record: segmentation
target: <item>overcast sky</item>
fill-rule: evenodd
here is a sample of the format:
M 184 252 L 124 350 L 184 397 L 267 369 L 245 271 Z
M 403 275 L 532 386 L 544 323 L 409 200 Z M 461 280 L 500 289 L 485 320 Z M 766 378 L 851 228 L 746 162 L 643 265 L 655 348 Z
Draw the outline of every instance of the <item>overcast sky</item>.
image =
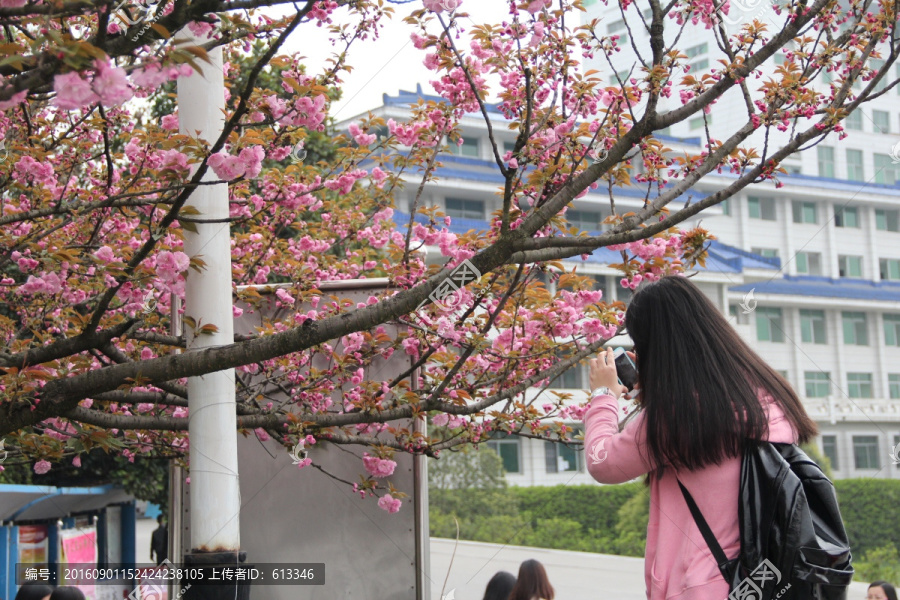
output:
M 421 83 L 426 93 L 434 93 L 429 81 L 436 79 L 436 74 L 424 67 L 423 62 L 426 52 L 415 48 L 410 40 L 411 26 L 401 22 L 403 18 L 422 6 L 421 1 L 417 0 L 406 4 L 385 4 L 395 9 L 394 16 L 382 30 L 377 41 L 356 42 L 349 52 L 349 62 L 354 68 L 353 72 L 344 77 L 343 99 L 332 107 L 331 116 L 338 120 L 346 119 L 381 105 L 383 93 L 396 95 L 399 90 L 416 90 L 416 83 Z M 333 49 L 329 42 L 327 29 L 304 24 L 296 30 L 286 44 L 285 51 L 308 57 L 306 62 L 310 74 L 322 71 Z M 461 9 L 469 14 L 473 21 L 463 20 L 464 23 L 498 23 L 509 17 L 507 0 L 464 0 Z

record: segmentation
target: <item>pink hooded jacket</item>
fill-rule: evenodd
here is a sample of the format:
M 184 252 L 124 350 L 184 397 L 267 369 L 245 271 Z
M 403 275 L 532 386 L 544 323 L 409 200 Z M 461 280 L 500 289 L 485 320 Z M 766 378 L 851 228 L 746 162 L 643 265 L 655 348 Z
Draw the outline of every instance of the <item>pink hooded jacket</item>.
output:
M 660 480 L 653 474 L 650 478 L 650 507 L 645 558 L 645 579 L 648 600 L 725 600 L 729 593 L 729 585 L 721 575 L 709 549 L 691 515 L 680 490 L 673 469 L 667 468 Z M 648 462 L 644 416 L 640 414 L 618 432 L 619 408 L 617 400 L 611 396 L 598 396 L 593 399 L 585 415 L 585 457 L 589 473 L 599 482 L 609 484 L 623 483 L 655 470 L 655 465 Z M 679 471 L 678 477 L 693 497 L 727 556 L 731 558 L 737 555 L 740 547 L 737 515 L 741 459 L 736 457 L 696 471 Z M 798 437 L 777 403 L 769 397 L 763 401 L 769 420 L 769 442 L 795 443 Z

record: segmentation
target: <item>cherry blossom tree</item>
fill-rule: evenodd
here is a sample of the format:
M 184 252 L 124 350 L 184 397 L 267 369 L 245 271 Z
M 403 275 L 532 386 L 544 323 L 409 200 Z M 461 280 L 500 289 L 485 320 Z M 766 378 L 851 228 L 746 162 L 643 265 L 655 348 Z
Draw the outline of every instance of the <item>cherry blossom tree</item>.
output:
M 6 346 L 0 354 L 0 431 L 17 459 L 44 473 L 54 462 L 102 447 L 120 453 L 182 456 L 189 419 L 184 379 L 233 367 L 239 371 L 238 427 L 297 448 L 323 442 L 364 446 L 360 495 L 378 494 L 380 507 L 395 513 L 402 495 L 389 484 L 395 451 L 431 455 L 485 439 L 494 431 L 564 439 L 572 433 L 556 418 L 577 418 L 585 409 L 560 393 L 525 402 L 526 389 L 543 386 L 595 351 L 620 330 L 624 307 L 591 290 L 587 277 L 565 272 L 555 293 L 536 281 L 541 270 L 604 247 L 621 251 L 622 285 L 633 289 L 642 281 L 687 271 L 702 259 L 709 232 L 678 226 L 757 181 L 778 180 L 781 160 L 843 130 L 840 121 L 856 107 L 898 85 L 888 74 L 898 58 L 897 2 L 852 0 L 847 11 L 835 0 L 782 2 L 779 28 L 753 20 L 731 35 L 722 24 L 728 0 L 618 1 L 621 14 L 650 34 L 628 78 L 603 79 L 580 68 L 581 57 L 611 57 L 620 50 L 618 35 L 601 35 L 599 23 L 579 28 L 581 0 L 510 1 L 506 23 L 469 26 L 461 0 L 424 0 L 404 21 L 443 101 L 418 103 L 402 123 L 370 116 L 335 133 L 327 112 L 347 72 L 346 49 L 359 40 L 374 38 L 395 9 L 376 0 L 307 0 L 285 17 L 271 16 L 282 0 L 132 3 L 0 0 L 0 139 L 5 140 L 0 173 L 0 326 Z M 209 169 L 230 188 L 235 313 L 283 308 L 233 345 L 179 354 L 186 341 L 170 327 L 187 279 L 205 263 L 182 252 L 183 233 L 196 225 L 190 197 Z M 448 217 L 419 201 L 466 113 L 483 117 L 498 174 L 503 208 L 491 216 L 489 231 L 451 234 Z M 178 131 L 178 113 L 166 94 L 218 45 L 226 50 L 229 110 L 223 135 L 210 146 Z M 708 112 L 717 99 L 735 89 L 746 99 L 746 120 L 723 140 L 707 136 L 701 153 L 675 155 L 653 133 Z M 308 27 L 328 27 L 335 52 L 327 71 L 307 74 L 300 57 L 282 52 L 288 35 Z M 565 210 L 574 199 L 601 188 L 610 194 L 610 231 L 591 236 L 566 223 Z M 678 33 L 693 25 L 716 30 L 721 65 L 701 77 L 689 73 Z M 386 276 L 389 289 L 357 304 L 322 290 L 323 281 Z M 452 308 L 428 298 L 465 259 L 481 276 L 460 292 Z M 399 228 L 392 220 L 396 190 L 415 178 L 417 221 Z M 671 204 L 713 171 L 734 173 L 734 183 L 682 206 Z M 367 380 L 367 366 L 395 355 L 406 357 L 411 367 L 391 382 Z M 612 186 L 633 186 L 646 194 L 642 209 L 624 213 L 615 207 Z M 306 144 L 328 139 L 327 158 L 301 161 Z M 795 47 L 771 78 L 758 75 L 790 41 Z M 499 126 L 518 134 L 513 148 L 505 153 L 494 135 Z M 434 425 L 427 436 L 398 424 L 419 417 Z M 439 248 L 444 264 L 428 265 L 418 249 Z M 184 325 L 200 335 L 217 327 L 184 316 Z M 186 43 L 176 33 L 185 28 L 208 41 L 199 46 Z M 682 99 L 675 110 L 658 109 L 665 96 Z M 149 116 L 150 103 L 165 114 Z M 495 102 L 504 118 L 486 108 Z

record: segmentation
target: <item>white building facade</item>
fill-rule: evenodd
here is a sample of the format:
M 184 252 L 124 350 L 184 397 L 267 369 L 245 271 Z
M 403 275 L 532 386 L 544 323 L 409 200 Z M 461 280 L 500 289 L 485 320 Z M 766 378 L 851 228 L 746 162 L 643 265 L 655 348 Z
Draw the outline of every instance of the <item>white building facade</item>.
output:
M 840 141 L 834 133 L 812 149 L 789 158 L 783 164 L 790 175 L 781 177 L 783 188 L 770 183 L 749 186 L 703 222 L 723 243 L 780 261 L 779 269 L 771 279 L 728 286 L 728 310 L 739 330 L 774 367 L 786 375 L 821 428 L 820 447 L 831 460 L 835 477 L 900 477 L 900 465 L 895 465 L 900 439 L 900 162 L 900 90 L 900 86 L 859 108 L 843 122 L 849 137 Z M 634 48 L 649 49 L 649 34 L 643 22 L 650 14 L 640 1 L 623 15 L 618 4 L 586 0 L 585 24 L 597 19 L 597 35 L 619 35 L 620 51 L 612 59 L 612 68 L 599 56 L 585 62 L 584 69 L 597 69 L 601 78 L 623 77 L 627 71 L 640 78 Z M 705 119 L 702 115 L 672 126 L 666 133 L 695 141 L 699 149 L 707 127 L 712 137 L 722 139 L 749 120 L 744 101 L 736 88 L 719 99 Z M 691 74 L 699 75 L 719 66 L 720 53 L 713 29 L 687 23 L 678 46 L 691 64 Z M 758 18 L 776 32 L 785 18 L 775 15 L 770 3 L 731 3 L 732 11 L 723 21 L 731 34 L 749 20 Z M 697 189 L 710 192 L 731 179 L 725 176 L 706 177 Z M 773 76 L 788 47 L 776 56 L 756 85 Z M 682 104 L 676 93 L 660 105 L 660 113 Z M 666 43 L 680 32 L 675 22 L 666 18 Z M 755 307 L 749 314 L 741 305 L 752 290 Z M 762 129 L 744 145 L 762 147 Z M 825 73 L 818 85 L 826 91 L 833 78 Z M 787 140 L 775 130 L 769 143 Z M 884 61 L 872 60 L 870 64 L 880 70 Z
M 891 446 L 900 443 L 900 232 L 898 228 L 900 185 L 860 184 L 842 178 L 800 174 L 782 178 L 784 186 L 777 190 L 773 184 L 752 185 L 724 204 L 701 213 L 688 227 L 699 221 L 719 239 L 711 245 L 709 260 L 693 279 L 732 321 L 742 336 L 791 382 L 822 430 L 819 445 L 832 462 L 835 478 L 866 476 L 900 478 L 900 465 L 891 464 Z M 479 114 L 462 119 L 463 145 L 449 145 L 453 153 L 441 157 L 436 181 L 427 185 L 419 205 L 438 205 L 452 220 L 450 231 L 487 230 L 490 214 L 501 207 L 496 191 L 502 180 L 493 161 L 486 130 Z M 555 443 L 510 436 L 487 443 L 502 456 L 510 484 L 516 485 L 545 485 L 593 483 L 584 466 L 583 453 Z M 619 254 L 601 248 L 586 261 L 567 261 L 567 269 L 576 264 L 578 273 L 593 276 L 606 298 L 627 302 L 631 293 L 617 284 L 622 274 L 607 265 L 621 259 Z M 609 214 L 609 198 L 591 193 L 574 201 L 566 217 L 590 232 Z M 421 89 L 384 97 L 383 105 L 371 113 L 398 120 L 408 117 L 408 107 L 424 96 Z M 561 390 L 583 400 L 589 387 L 586 364 L 568 371 L 542 393 Z M 394 220 L 400 228 L 407 224 L 416 184 L 396 196 Z M 616 207 L 623 212 L 642 205 L 644 196 L 632 188 L 615 188 Z M 700 152 L 701 138 L 662 136 L 672 151 Z M 705 178 L 693 189 L 694 198 L 729 184 L 733 176 L 717 175 Z M 512 132 L 498 126 L 495 131 L 510 148 L 514 140 Z M 529 398 L 536 397 L 541 390 L 532 389 Z M 435 248 L 434 261 L 442 260 Z

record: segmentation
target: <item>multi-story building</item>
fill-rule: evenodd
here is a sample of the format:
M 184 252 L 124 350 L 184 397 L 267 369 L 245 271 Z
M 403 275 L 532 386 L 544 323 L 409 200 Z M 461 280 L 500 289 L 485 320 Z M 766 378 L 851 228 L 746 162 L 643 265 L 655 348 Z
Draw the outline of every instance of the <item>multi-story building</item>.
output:
M 783 177 L 781 189 L 769 183 L 751 186 L 723 204 L 699 214 L 687 227 L 700 222 L 719 238 L 711 245 L 706 266 L 693 279 L 724 313 L 728 313 L 741 335 L 791 381 L 821 428 L 820 447 L 831 460 L 835 477 L 900 477 L 900 465 L 891 464 L 891 446 L 900 442 L 900 186 L 871 183 L 862 187 L 831 171 L 828 176 L 796 174 Z M 463 144 L 449 144 L 450 153 L 442 157 L 436 181 L 427 185 L 419 205 L 438 205 L 451 219 L 450 231 L 488 230 L 488 218 L 501 205 L 495 190 L 503 181 L 496 169 L 482 116 L 472 114 L 461 121 Z M 515 485 L 548 485 L 592 482 L 583 465 L 583 453 L 558 444 L 510 436 L 488 442 L 503 458 L 508 481 Z M 618 285 L 621 273 L 607 266 L 621 260 L 621 254 L 600 248 L 585 260 L 566 260 L 567 268 L 593 277 L 607 298 L 627 302 L 631 292 Z M 575 200 L 567 213 L 568 221 L 588 231 L 597 231 L 610 210 L 608 197 L 590 193 Z M 419 90 L 383 97 L 383 105 L 371 112 L 386 119 L 407 118 L 409 105 L 426 96 Z M 568 371 L 549 388 L 569 392 L 579 401 L 587 395 L 587 368 L 583 365 Z M 616 208 L 624 212 L 640 207 L 644 196 L 633 188 L 615 188 Z M 401 227 L 408 223 L 411 201 L 418 186 L 397 193 L 394 220 Z M 673 151 L 700 152 L 701 138 L 660 136 Z M 706 177 L 693 189 L 694 197 L 724 187 L 734 176 L 718 174 Z M 493 130 L 509 148 L 515 139 L 504 126 Z M 503 120 L 500 112 L 491 112 L 492 119 Z M 530 399 L 542 391 L 533 388 Z M 628 346 L 628 339 L 613 341 Z
M 792 383 L 821 427 L 820 447 L 831 460 L 836 477 L 900 477 L 900 465 L 895 464 L 900 436 L 900 169 L 900 85 L 849 114 L 844 124 L 849 137 L 839 141 L 834 133 L 818 143 L 815 148 L 794 155 L 783 163 L 789 175 L 781 178 L 783 188 L 769 183 L 752 185 L 721 205 L 721 211 L 705 216 L 705 225 L 726 244 L 780 261 L 779 269 L 770 279 L 728 285 L 728 309 L 739 330 Z M 618 5 L 587 0 L 584 22 L 596 21 L 599 35 L 619 35 L 620 50 L 608 62 L 598 56 L 586 61 L 584 69 L 597 69 L 599 77 L 613 81 L 624 78 L 637 62 L 634 48 L 649 48 L 648 9 L 639 14 L 633 5 L 623 14 Z M 683 142 L 700 145 L 707 129 L 713 138 L 724 139 L 749 120 L 744 99 L 736 88 L 720 97 L 707 116 L 701 114 L 670 127 L 665 133 L 682 138 Z M 685 54 L 695 76 L 719 67 L 720 52 L 713 28 L 687 23 L 677 46 Z M 772 11 L 771 3 L 733 3 L 724 25 L 733 34 L 751 19 L 759 19 L 776 32 L 785 19 Z M 788 134 L 760 128 L 744 145 L 761 148 L 764 134 L 775 148 Z M 792 42 L 763 67 L 757 86 L 773 76 L 793 46 Z M 731 179 L 723 174 L 704 178 L 697 191 L 711 190 Z M 669 44 L 681 29 L 667 17 L 665 40 Z M 660 112 L 682 105 L 677 93 L 660 104 Z M 817 84 L 825 93 L 834 79 L 831 73 L 823 73 Z M 873 59 L 869 66 L 881 70 L 885 61 Z M 881 91 L 892 77 L 885 77 L 875 90 Z M 857 81 L 852 88 L 859 91 L 867 83 Z

